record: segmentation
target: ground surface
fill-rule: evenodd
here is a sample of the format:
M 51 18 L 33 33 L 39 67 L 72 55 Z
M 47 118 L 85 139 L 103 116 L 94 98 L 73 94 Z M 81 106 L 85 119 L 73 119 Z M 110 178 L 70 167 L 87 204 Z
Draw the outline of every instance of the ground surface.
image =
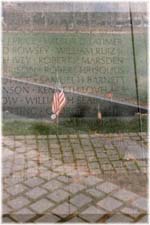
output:
M 16 115 L 4 112 L 3 115 L 4 120 L 3 121 L 3 134 L 6 135 L 41 135 L 60 134 L 58 135 L 65 134 L 77 134 L 77 133 L 81 134 L 90 133 L 88 134 L 103 133 L 118 133 L 139 132 L 137 131 L 141 130 L 144 132 L 148 131 L 147 130 L 147 116 L 142 115 L 141 122 L 140 121 L 139 117 L 134 117 L 122 118 L 124 117 L 116 118 L 111 118 L 103 117 L 102 122 L 101 122 L 96 119 L 86 119 L 82 118 L 74 119 L 76 118 L 69 119 L 65 119 L 65 120 L 60 118 L 59 124 L 57 125 L 56 123 L 49 119 L 50 120 L 43 120 L 41 121 L 24 118 L 24 119 Z
M 147 222 L 147 138 L 146 133 L 126 133 L 122 134 L 72 135 L 14 136 L 3 137 L 3 222 L 62 222 L 103 222 L 107 223 L 116 222 Z

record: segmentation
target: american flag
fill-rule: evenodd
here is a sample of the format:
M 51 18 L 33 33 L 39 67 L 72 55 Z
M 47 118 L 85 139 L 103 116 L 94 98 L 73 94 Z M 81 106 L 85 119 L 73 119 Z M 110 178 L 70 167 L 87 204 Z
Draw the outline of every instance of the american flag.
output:
M 52 107 L 52 111 L 54 115 L 59 116 L 59 115 L 64 107 L 66 103 L 66 98 L 64 94 L 63 90 L 59 92 L 58 91 L 54 93 L 53 98 Z

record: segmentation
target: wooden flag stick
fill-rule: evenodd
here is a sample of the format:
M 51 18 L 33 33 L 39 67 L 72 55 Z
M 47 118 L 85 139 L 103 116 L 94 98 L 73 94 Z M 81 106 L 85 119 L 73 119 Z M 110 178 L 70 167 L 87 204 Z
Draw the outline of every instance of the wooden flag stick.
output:
M 57 125 L 59 125 L 59 115 L 58 117 L 57 115 L 56 120 Z

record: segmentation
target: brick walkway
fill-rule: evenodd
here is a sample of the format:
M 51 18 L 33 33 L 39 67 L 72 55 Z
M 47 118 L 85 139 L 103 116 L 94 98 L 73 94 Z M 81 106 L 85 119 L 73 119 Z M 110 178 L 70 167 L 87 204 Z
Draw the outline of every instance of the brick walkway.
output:
M 53 135 L 45 136 L 11 136 L 3 138 L 3 222 L 77 222 L 102 222 L 106 223 L 117 222 L 147 222 L 147 138 L 146 133 L 131 133 L 129 134 L 120 134 L 82 135 L 63 135 L 57 136 Z

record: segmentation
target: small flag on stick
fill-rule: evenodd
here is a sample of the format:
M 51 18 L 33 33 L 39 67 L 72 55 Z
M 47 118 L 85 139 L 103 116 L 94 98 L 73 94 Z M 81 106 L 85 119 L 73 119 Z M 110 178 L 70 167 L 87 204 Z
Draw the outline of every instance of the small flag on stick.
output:
M 105 94 L 106 99 L 107 98 L 112 99 L 113 95 L 113 93 L 111 92 L 109 92 Z
M 97 117 L 98 115 L 98 118 L 101 122 L 102 118 L 102 114 L 99 110 Z
M 52 106 L 52 110 L 53 114 L 51 115 L 51 119 L 53 119 L 53 120 L 59 117 L 59 115 L 63 109 L 66 103 L 66 98 L 64 93 L 63 90 L 59 92 L 58 91 L 54 93 L 53 97 Z
M 102 114 L 100 110 L 99 103 L 98 106 L 98 110 L 97 117 L 101 124 L 102 120 Z

